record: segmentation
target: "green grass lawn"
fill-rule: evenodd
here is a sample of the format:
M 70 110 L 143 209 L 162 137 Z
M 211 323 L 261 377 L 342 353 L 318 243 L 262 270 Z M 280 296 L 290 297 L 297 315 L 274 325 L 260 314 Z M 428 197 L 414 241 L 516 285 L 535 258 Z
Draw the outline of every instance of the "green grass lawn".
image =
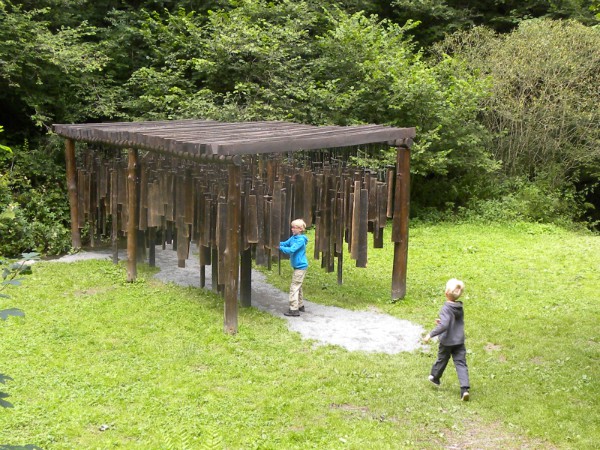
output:
M 426 381 L 437 350 L 391 355 L 350 352 L 334 346 L 316 346 L 288 330 L 285 321 L 254 309 L 240 309 L 239 332 L 235 337 L 223 334 L 223 300 L 212 292 L 163 284 L 152 279 L 152 271 L 141 266 L 138 282 L 127 285 L 124 268 L 105 261 L 85 261 L 70 264 L 38 263 L 21 287 L 11 288 L 12 299 L 0 299 L 0 308 L 19 307 L 27 316 L 0 322 L 0 373 L 11 377 L 0 389 L 13 408 L 0 408 L 0 446 L 33 444 L 46 449 L 185 449 L 264 449 L 531 448 L 597 449 L 600 438 L 600 390 L 599 386 L 600 348 L 597 286 L 600 273 L 600 236 L 565 231 L 548 225 L 416 225 L 411 226 L 407 298 L 397 302 L 390 301 L 392 247 L 387 234 L 385 249 L 369 249 L 368 269 L 354 269 L 346 256 L 343 286 L 337 286 L 336 273 L 327 273 L 313 260 L 305 282 L 305 296 L 313 302 L 355 309 L 374 309 L 421 324 L 430 330 L 442 302 L 445 280 L 453 276 L 466 281 L 465 305 L 468 357 L 471 379 L 471 402 L 460 403 L 455 371 L 450 363 L 439 390 Z M 291 274 L 286 260 L 279 275 L 276 267 L 267 278 L 286 291 Z

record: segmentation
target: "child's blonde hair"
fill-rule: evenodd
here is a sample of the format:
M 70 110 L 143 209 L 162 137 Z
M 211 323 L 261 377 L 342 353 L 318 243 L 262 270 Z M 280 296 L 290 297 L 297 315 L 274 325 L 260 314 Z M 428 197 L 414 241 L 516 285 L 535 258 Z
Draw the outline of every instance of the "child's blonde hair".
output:
M 300 228 L 304 232 L 306 228 L 306 224 L 303 219 L 296 219 L 291 222 L 291 226 Z
M 457 300 L 462 294 L 465 287 L 464 282 L 455 278 L 451 278 L 446 284 L 445 294 L 453 300 Z

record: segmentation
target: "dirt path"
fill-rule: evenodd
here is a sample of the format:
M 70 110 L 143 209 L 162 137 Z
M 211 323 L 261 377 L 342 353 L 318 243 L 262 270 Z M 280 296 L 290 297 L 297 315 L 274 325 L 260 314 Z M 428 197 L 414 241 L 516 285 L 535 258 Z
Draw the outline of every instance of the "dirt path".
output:
M 287 317 L 282 314 L 288 307 L 288 294 L 266 283 L 264 274 L 253 270 L 252 275 L 252 306 L 286 320 L 290 330 L 298 332 L 305 339 L 310 339 L 321 345 L 330 344 L 340 346 L 350 351 L 378 352 L 392 354 L 415 350 L 421 348 L 420 338 L 424 331 L 421 326 L 388 315 L 373 311 L 352 311 L 341 308 L 321 305 L 305 300 L 306 312 L 299 317 Z M 200 286 L 200 269 L 196 251 L 192 247 L 191 256 L 187 261 L 185 269 L 177 267 L 177 253 L 169 248 L 165 250 L 156 246 L 156 265 L 161 271 L 154 276 L 165 283 L 171 282 L 184 286 Z M 54 261 L 69 262 L 85 259 L 111 259 L 111 254 L 107 251 L 87 251 L 72 255 L 68 255 Z M 211 289 L 210 266 L 206 266 L 206 288 Z

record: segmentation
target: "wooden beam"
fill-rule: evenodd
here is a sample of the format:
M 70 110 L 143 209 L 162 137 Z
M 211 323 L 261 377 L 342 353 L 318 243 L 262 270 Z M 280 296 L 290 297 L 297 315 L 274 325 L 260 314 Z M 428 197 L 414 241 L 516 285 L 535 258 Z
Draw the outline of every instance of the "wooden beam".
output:
M 118 170 L 116 162 L 113 161 L 113 166 L 110 172 L 110 184 L 111 188 L 110 197 L 111 226 L 111 236 L 112 258 L 113 264 L 118 264 L 118 198 L 117 200 L 118 192 Z
M 313 150 L 354 146 L 378 142 L 406 142 L 415 136 L 415 128 L 396 128 L 379 125 L 335 126 L 315 126 L 277 121 L 238 123 L 190 120 L 168 121 L 72 124 L 53 124 L 53 130 L 60 136 L 76 140 L 113 145 L 123 148 L 134 147 L 207 163 L 242 164 L 241 155 L 249 155 L 269 153 L 283 153 L 302 150 Z
M 394 209 L 392 233 L 392 240 L 394 243 L 394 257 L 392 277 L 392 289 L 391 293 L 392 299 L 400 299 L 405 297 L 406 291 L 407 258 L 408 254 L 408 227 L 410 203 L 410 150 L 405 147 L 398 147 L 397 152 L 396 175 L 396 181 L 394 199 Z
M 136 254 L 137 248 L 137 218 L 136 214 L 137 204 L 137 175 L 138 153 L 136 149 L 128 149 L 128 174 L 127 178 L 128 200 L 127 246 L 128 263 L 127 264 L 127 282 L 134 282 L 137 276 L 137 258 Z
M 66 139 L 65 144 L 66 169 L 67 185 L 69 198 L 71 219 L 71 239 L 73 248 L 77 249 L 81 248 L 81 238 L 78 217 L 79 216 L 78 205 L 77 181 L 75 153 L 75 142 L 71 139 Z
M 227 204 L 228 208 L 227 217 L 227 242 L 225 252 L 224 251 L 226 274 L 225 280 L 224 317 L 224 333 L 233 334 L 237 333 L 238 327 L 238 290 L 240 243 L 241 223 L 241 171 L 239 166 L 231 164 L 228 167 L 229 182 L 227 194 Z

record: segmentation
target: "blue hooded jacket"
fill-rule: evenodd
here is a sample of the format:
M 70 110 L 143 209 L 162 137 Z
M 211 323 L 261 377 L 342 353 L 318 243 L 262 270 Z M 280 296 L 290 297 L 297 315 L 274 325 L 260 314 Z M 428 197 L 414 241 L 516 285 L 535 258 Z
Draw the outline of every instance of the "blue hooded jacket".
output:
M 279 243 L 279 248 L 283 253 L 291 255 L 290 257 L 290 261 L 292 268 L 302 270 L 306 269 L 308 266 L 308 261 L 306 257 L 306 246 L 308 242 L 308 238 L 302 234 L 293 235 L 287 240 Z

